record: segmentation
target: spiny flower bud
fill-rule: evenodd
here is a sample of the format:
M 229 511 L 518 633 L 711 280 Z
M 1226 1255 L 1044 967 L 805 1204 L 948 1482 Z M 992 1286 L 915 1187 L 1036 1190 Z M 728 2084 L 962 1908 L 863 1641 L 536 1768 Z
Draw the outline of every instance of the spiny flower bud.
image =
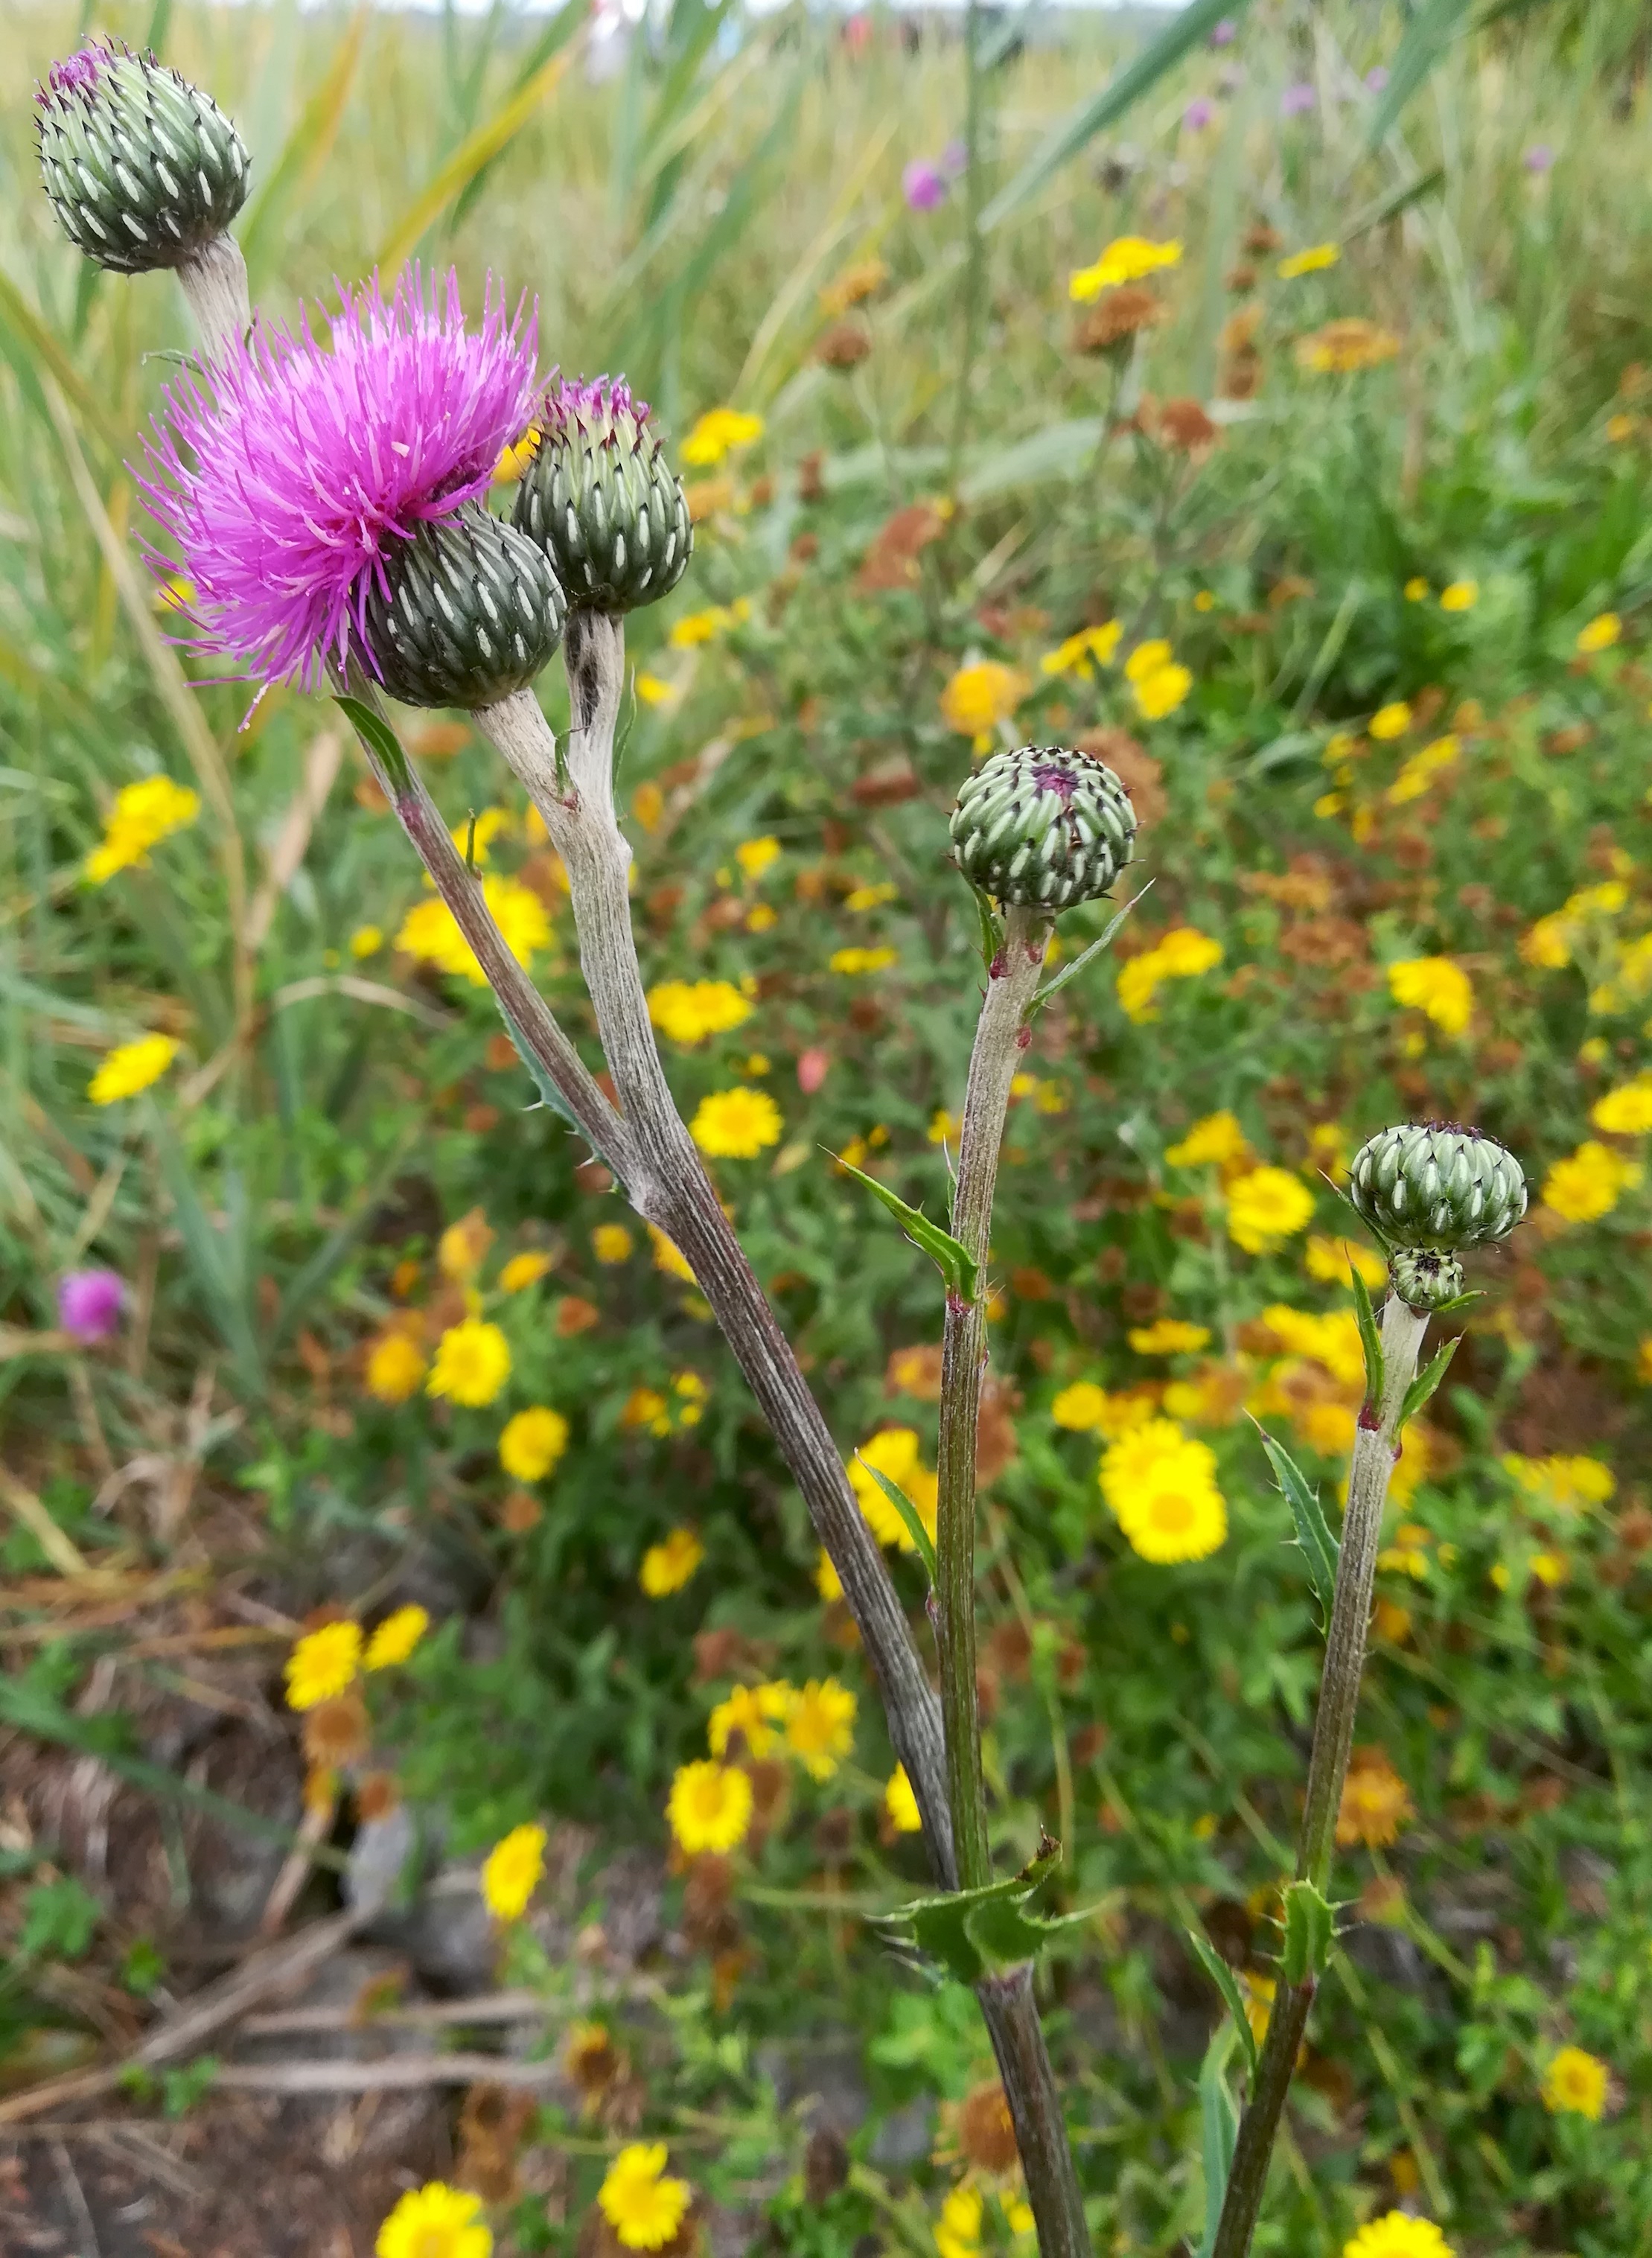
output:
M 1105 895 L 1131 858 L 1137 821 L 1130 799 L 1117 778 L 1102 762 L 1077 750 L 1028 746 L 991 756 L 962 785 L 950 822 L 953 861 L 972 884 L 1005 906 L 1055 910 Z
M 109 40 L 92 40 L 52 67 L 45 88 L 37 88 L 37 137 L 44 188 L 65 231 L 87 257 L 116 272 L 131 273 L 179 266 L 227 230 L 246 198 L 249 174 L 248 154 L 235 127 L 207 95 L 167 67 Z
M 385 691 L 401 702 L 420 707 L 486 707 L 525 686 L 546 664 L 560 641 L 565 613 L 562 590 L 545 557 L 531 542 L 476 505 L 447 517 L 429 520 L 386 560 L 384 583 L 372 577 L 365 604 L 365 638 Z
M 1384 1130 L 1366 1141 L 1351 1164 L 1348 1189 L 1351 1201 L 1368 1225 L 1390 1247 L 1450 1253 L 1463 1246 L 1507 1237 L 1526 1211 L 1527 1189 L 1521 1168 L 1507 1150 L 1488 1137 L 1446 1125 L 1400 1125 Z
M 1390 1282 L 1398 1296 L 1414 1310 L 1436 1310 L 1456 1300 L 1465 1290 L 1463 1267 L 1455 1256 L 1427 1249 L 1397 1248 L 1390 1254 Z
M 548 552 L 575 607 L 613 614 L 661 599 L 677 583 L 692 551 L 692 529 L 683 490 L 648 422 L 649 408 L 633 399 L 625 380 L 603 377 L 591 383 L 554 385 L 542 407 L 542 437 L 519 492 L 514 522 Z

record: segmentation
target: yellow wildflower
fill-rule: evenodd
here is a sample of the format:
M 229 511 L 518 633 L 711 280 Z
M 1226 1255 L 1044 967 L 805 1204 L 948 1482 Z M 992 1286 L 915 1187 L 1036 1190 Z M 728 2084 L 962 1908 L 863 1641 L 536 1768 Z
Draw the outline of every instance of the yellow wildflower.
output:
M 903 1517 L 874 1478 L 874 1472 L 883 1474 L 905 1494 L 932 1537 L 934 1531 L 937 1495 L 935 1473 L 921 1465 L 918 1432 L 908 1426 L 882 1429 L 861 1445 L 847 1467 L 848 1478 L 862 1513 L 880 1542 L 909 1552 L 916 1547 Z
M 481 2219 L 482 2203 L 479 2196 L 434 2180 L 403 2194 L 381 2224 L 374 2245 L 376 2258 L 491 2258 L 494 2242 L 491 2230 Z
M 713 1756 L 720 1759 L 726 1757 L 731 1740 L 738 1734 L 753 1758 L 766 1758 L 781 1743 L 786 1721 L 798 1697 L 795 1689 L 784 1680 L 769 1681 L 756 1686 L 736 1686 L 727 1698 L 714 1706 L 707 1722 L 707 1741 Z
M 462 857 L 468 853 L 475 867 L 479 869 L 488 863 L 491 842 L 501 834 L 508 835 L 513 827 L 513 819 L 508 810 L 496 806 L 482 809 L 451 828 L 450 836 Z
M 631 1232 L 622 1224 L 610 1223 L 597 1226 L 592 1234 L 592 1247 L 596 1260 L 606 1267 L 627 1261 L 633 1251 L 634 1242 Z
M 1386 796 L 1391 804 L 1401 805 L 1424 795 L 1436 774 L 1456 763 L 1461 749 L 1457 735 L 1449 733 L 1422 748 L 1405 763 Z
M 857 1701 L 854 1694 L 831 1677 L 808 1681 L 790 1703 L 784 1722 L 786 1744 L 816 1781 L 828 1780 L 852 1753 Z
M 1576 2113 L 1598 2122 L 1604 2112 L 1608 2094 L 1609 2073 L 1606 2063 L 1583 2049 L 1570 2045 L 1560 2049 L 1551 2060 L 1544 2074 L 1541 2090 L 1543 2105 L 1552 2114 Z
M 442 1232 L 437 1245 L 437 1263 L 444 1276 L 461 1282 L 468 1282 L 480 1267 L 495 1235 L 486 1221 L 483 1210 L 479 1206 Z
M 780 1140 L 783 1123 L 775 1100 L 765 1091 L 741 1086 L 708 1095 L 700 1101 L 690 1125 L 691 1136 L 702 1152 L 713 1158 L 753 1159 Z
M 996 661 L 984 660 L 965 665 L 955 671 L 941 692 L 940 711 L 950 728 L 977 741 L 988 740 L 998 724 L 1011 719 L 1029 686 L 1025 677 L 1017 670 Z
M 1085 679 L 1092 678 L 1092 661 L 1103 664 L 1111 663 L 1122 636 L 1122 622 L 1115 620 L 1100 626 L 1086 628 L 1066 638 L 1055 650 L 1045 655 L 1040 661 L 1040 671 L 1047 676 L 1060 676 L 1074 671 Z
M 1147 721 L 1164 719 L 1184 703 L 1193 686 L 1192 672 L 1184 664 L 1166 664 L 1134 682 L 1132 692 L 1138 713 Z
M 677 1527 L 664 1539 L 645 1550 L 639 1573 L 639 1583 L 646 1596 L 658 1600 L 677 1592 L 687 1584 L 705 1559 L 705 1547 L 697 1535 L 687 1527 Z
M 841 1600 L 844 1594 L 841 1580 L 829 1555 L 822 1549 L 819 1554 L 815 1575 L 816 1588 L 822 1601 L 829 1606 Z
M 542 434 L 537 426 L 530 426 L 519 440 L 504 446 L 496 460 L 492 475 L 492 485 L 501 486 L 520 482 L 533 463 Z
M 524 1823 L 509 1831 L 492 1850 L 483 1865 L 480 1882 L 481 1892 L 490 1913 L 500 1921 L 513 1921 L 522 1917 L 543 1872 L 547 1830 L 542 1826 Z
M 1471 609 L 1478 600 L 1478 583 L 1470 579 L 1450 583 L 1443 589 L 1439 599 L 1441 608 L 1449 613 L 1460 613 Z
M 429 1630 L 430 1620 L 428 1611 L 418 1604 L 408 1604 L 396 1609 L 378 1624 L 367 1644 L 364 1658 L 364 1667 L 370 1672 L 400 1665 L 409 1658 Z
M 1590 1118 L 1593 1125 L 1609 1134 L 1638 1135 L 1652 1129 L 1652 1075 L 1642 1075 L 1599 1097 L 1592 1109 Z
M 181 1047 L 176 1040 L 162 1034 L 151 1034 L 115 1048 L 105 1054 L 89 1083 L 87 1094 L 93 1104 L 110 1105 L 137 1095 L 150 1087 L 166 1073 Z
M 541 1252 L 529 1251 L 518 1253 L 507 1261 L 500 1273 L 499 1286 L 507 1295 L 514 1295 L 526 1289 L 537 1282 L 553 1268 L 552 1257 Z
M 1621 634 L 1621 620 L 1616 613 L 1606 612 L 1593 618 L 1580 629 L 1576 638 L 1575 650 L 1581 655 L 1593 655 L 1611 647 L 1619 641 Z
M 471 1409 L 493 1402 L 509 1377 L 513 1363 L 508 1343 L 498 1325 L 469 1317 L 443 1332 L 438 1343 L 434 1365 L 426 1383 L 426 1393 Z
M 1450 1035 L 1459 1035 L 1467 1028 L 1473 1007 L 1473 991 L 1468 977 L 1451 959 L 1438 955 L 1393 962 L 1387 968 L 1388 986 L 1394 1001 L 1402 1006 L 1417 1009 Z
M 1342 2258 L 1454 2258 L 1453 2251 L 1436 2224 L 1396 2209 L 1364 2225 L 1344 2245 Z
M 1178 238 L 1159 243 L 1133 235 L 1114 238 L 1092 265 L 1073 271 L 1069 278 L 1069 298 L 1075 302 L 1088 302 L 1099 297 L 1104 290 L 1143 280 L 1155 272 L 1180 264 L 1183 245 Z
M 1541 1196 L 1542 1205 L 1567 1223 L 1582 1224 L 1597 1220 L 1616 1206 L 1624 1191 L 1641 1182 L 1641 1168 L 1598 1140 L 1591 1140 L 1581 1144 L 1572 1154 L 1554 1162 L 1546 1175 Z
M 435 898 L 421 901 L 406 913 L 394 944 L 400 952 L 431 964 L 448 976 L 463 978 L 477 988 L 486 986 L 486 976 L 446 903 Z M 489 873 L 483 879 L 483 896 L 508 951 L 526 970 L 531 968 L 535 954 L 550 946 L 550 918 L 538 895 L 520 881 Z
M 1412 711 L 1407 701 L 1396 700 L 1386 704 L 1374 714 L 1368 726 L 1368 733 L 1372 738 L 1379 742 L 1392 741 L 1403 735 L 1411 725 Z
M 748 446 L 762 438 L 765 427 L 762 416 L 721 406 L 702 414 L 680 447 L 680 459 L 695 469 L 720 465 L 731 451 Z
M 296 1711 L 306 1711 L 349 1690 L 360 1669 L 363 1640 L 359 1624 L 349 1619 L 325 1624 L 297 1639 L 285 1666 L 287 1707 Z
M 1288 255 L 1278 263 L 1277 273 L 1281 280 L 1296 279 L 1309 273 L 1326 270 L 1338 263 L 1341 256 L 1340 247 L 1333 242 L 1325 242 Z
M 677 1768 L 668 1800 L 667 1819 L 680 1849 L 688 1856 L 731 1851 L 745 1839 L 751 1821 L 753 1797 L 750 1779 L 743 1771 L 710 1760 L 699 1760 Z
M 1178 927 L 1166 934 L 1157 946 L 1126 962 L 1117 977 L 1117 993 L 1127 1016 L 1139 1025 L 1158 1018 L 1157 999 L 1159 988 L 1167 980 L 1196 976 L 1223 962 L 1223 944 L 1193 927 Z
M 898 951 L 889 946 L 869 947 L 851 946 L 836 950 L 829 959 L 829 970 L 845 976 L 866 976 L 884 969 L 898 962 Z
M 981 2237 L 984 2207 L 982 2194 L 973 2183 L 966 2180 L 953 2187 L 945 2198 L 933 2233 L 938 2258 L 980 2258 Z
M 384 947 L 385 936 L 381 928 L 377 925 L 369 923 L 359 927 L 351 935 L 348 946 L 351 957 L 357 961 L 363 961 L 378 953 Z
M 657 2251 L 676 2240 L 693 2197 L 687 2181 L 663 2176 L 668 2155 L 664 2143 L 633 2144 L 622 2148 L 609 2167 L 597 2196 L 599 2208 L 619 2242 L 627 2249 Z
M 1374 1292 L 1387 1282 L 1387 1267 L 1383 1259 L 1367 1247 L 1348 1239 L 1314 1235 L 1307 1241 L 1304 1261 L 1309 1275 L 1326 1283 L 1347 1284 L 1351 1272 L 1357 1272 L 1368 1289 Z
M 1276 1167 L 1261 1167 L 1234 1180 L 1227 1188 L 1227 1227 L 1230 1239 L 1250 1253 L 1261 1254 L 1303 1229 L 1313 1216 L 1313 1195 L 1295 1175 Z
M 1128 1334 L 1130 1346 L 1138 1354 L 1153 1355 L 1195 1353 L 1207 1346 L 1212 1337 L 1209 1328 L 1182 1320 L 1162 1318 L 1145 1327 L 1132 1328 Z
M 1215 1481 L 1216 1460 L 1208 1445 L 1188 1435 L 1174 1420 L 1150 1419 L 1110 1445 L 1097 1474 L 1102 1491 L 1132 1548 L 1143 1558 L 1160 1565 L 1203 1559 L 1221 1547 L 1227 1535 L 1226 1507 Z
M 654 1256 L 654 1267 L 665 1275 L 691 1284 L 696 1281 L 691 1267 L 667 1235 L 649 1224 L 647 1228 Z
M 651 1021 L 670 1041 L 691 1048 L 709 1036 L 732 1031 L 751 1016 L 752 1004 L 740 988 L 727 980 L 693 982 L 671 981 L 657 984 L 648 991 L 648 1005 Z
M 757 883 L 783 851 L 779 839 L 767 834 L 741 841 L 735 847 L 735 859 L 748 879 Z
M 85 876 L 90 884 L 101 885 L 124 869 L 146 866 L 152 848 L 197 820 L 201 804 L 198 793 L 163 775 L 147 778 L 123 787 L 105 821 L 104 838 L 86 861 Z
M 1164 1158 L 1168 1164 L 1179 1167 L 1224 1165 L 1242 1158 L 1247 1148 L 1244 1133 L 1232 1111 L 1223 1110 L 1194 1122 L 1182 1140 L 1166 1148 Z
M 1403 594 L 1407 601 L 1416 602 L 1425 600 L 1429 593 L 1429 587 L 1426 578 L 1414 577 L 1404 585 Z
M 504 1471 L 518 1481 L 534 1482 L 549 1474 L 566 1451 L 570 1435 L 569 1421 L 559 1412 L 547 1406 L 533 1406 L 518 1412 L 508 1421 L 499 1439 L 499 1457 Z
M 365 1369 L 365 1383 L 369 1393 L 379 1401 L 392 1405 L 407 1402 L 416 1390 L 427 1370 L 427 1360 L 416 1341 L 407 1330 L 394 1326 L 379 1337 L 368 1353 Z
M 1608 1502 L 1615 1493 L 1617 1480 L 1610 1466 L 1587 1455 L 1554 1455 L 1537 1459 L 1514 1453 L 1505 1453 L 1499 1461 L 1503 1468 L 1541 1507 L 1569 1514 Z
M 917 1799 L 904 1765 L 898 1764 L 886 1785 L 883 1800 L 885 1810 L 891 1826 L 897 1833 L 904 1834 L 919 1832 L 923 1822 Z

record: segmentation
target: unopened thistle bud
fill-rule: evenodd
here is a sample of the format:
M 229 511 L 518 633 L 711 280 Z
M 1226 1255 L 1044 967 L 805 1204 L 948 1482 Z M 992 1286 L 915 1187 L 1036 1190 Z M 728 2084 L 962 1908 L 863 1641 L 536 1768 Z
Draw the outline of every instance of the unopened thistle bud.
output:
M 1400 1125 L 1384 1130 L 1366 1141 L 1351 1164 L 1348 1193 L 1359 1215 L 1391 1249 L 1450 1255 L 1464 1246 L 1503 1239 L 1527 1211 L 1527 1189 L 1521 1168 L 1507 1150 L 1489 1137 L 1443 1125 Z
M 485 708 L 527 685 L 546 664 L 560 641 L 565 614 L 562 591 L 547 559 L 535 544 L 477 505 L 449 516 L 429 520 L 386 561 L 385 586 L 374 577 L 369 586 L 365 610 L 365 640 L 385 691 L 393 698 L 414 706 Z
M 1080 751 L 1029 746 L 994 755 L 962 785 L 950 822 L 953 860 L 969 882 L 1004 906 L 1056 910 L 1105 895 L 1131 858 L 1137 823 L 1131 800 L 1119 779 L 1103 763 Z
M 1456 1256 L 1430 1250 L 1401 1247 L 1392 1250 L 1389 1260 L 1390 1280 L 1395 1294 L 1412 1309 L 1421 1311 L 1435 1310 L 1456 1301 L 1464 1293 L 1465 1282 L 1462 1265 Z
M 692 550 L 692 529 L 681 486 L 649 424 L 648 405 L 634 401 L 625 380 L 603 377 L 592 383 L 555 385 L 543 405 L 541 437 L 519 492 L 514 522 L 547 551 L 574 607 L 615 614 L 661 599 L 680 580 Z
M 226 231 L 246 199 L 250 160 L 235 127 L 207 95 L 167 67 L 107 40 L 94 40 L 53 67 L 45 87 L 37 89 L 37 138 L 44 187 L 64 231 L 87 257 L 116 272 L 131 273 L 180 266 Z

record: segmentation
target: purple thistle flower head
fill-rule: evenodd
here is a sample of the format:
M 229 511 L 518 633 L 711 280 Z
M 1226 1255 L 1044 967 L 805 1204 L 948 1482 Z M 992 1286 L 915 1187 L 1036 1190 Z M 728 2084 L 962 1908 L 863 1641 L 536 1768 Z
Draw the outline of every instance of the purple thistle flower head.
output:
M 46 110 L 54 100 L 62 101 L 74 94 L 89 98 L 95 93 L 115 60 L 115 43 L 106 37 L 89 37 L 76 52 L 52 65 L 45 87 L 36 86 L 36 106 Z
M 1221 49 L 1231 44 L 1237 36 L 1237 25 L 1235 19 L 1223 18 L 1218 21 L 1209 34 L 1208 43 L 1212 48 Z
M 126 1298 L 125 1284 L 117 1274 L 109 1269 L 97 1268 L 67 1273 L 58 1282 L 57 1296 L 60 1326 L 79 1340 L 94 1341 L 106 1338 L 117 1330 Z
M 1522 160 L 1524 169 L 1535 174 L 1545 174 L 1551 167 L 1555 160 L 1555 153 L 1551 146 L 1545 143 L 1537 143 L 1527 150 Z
M 649 404 L 634 397 L 626 378 L 603 375 L 594 380 L 568 380 L 555 373 L 537 415 L 544 430 L 562 435 L 576 422 L 613 431 L 616 425 L 635 424 L 639 430 L 647 424 L 652 411 Z
M 1181 122 L 1184 129 L 1192 131 L 1199 131 L 1209 126 L 1215 113 L 1213 102 L 1204 97 L 1197 97 L 1188 103 L 1183 111 Z
M 388 600 L 387 559 L 425 523 L 448 517 L 487 490 L 498 458 L 529 425 L 536 405 L 535 316 L 510 321 L 489 283 L 480 330 L 466 334 L 455 273 L 425 283 L 416 266 L 405 271 L 388 305 L 377 283 L 344 291 L 324 351 L 303 316 L 297 333 L 260 327 L 166 395 L 166 410 L 145 444 L 143 486 L 157 523 L 176 547 L 175 559 L 151 548 L 151 562 L 165 574 L 180 570 L 195 586 L 194 614 L 202 636 L 256 678 L 319 688 L 325 669 L 357 656 L 376 674 L 365 626 L 369 590 Z
M 906 202 L 912 210 L 925 212 L 932 210 L 946 199 L 949 186 L 942 172 L 928 160 L 918 159 L 906 165 L 902 175 L 902 189 Z
M 1313 110 L 1316 105 L 1316 96 L 1313 85 L 1305 82 L 1299 82 L 1287 87 L 1282 94 L 1280 106 L 1282 116 L 1288 117 L 1302 115 Z

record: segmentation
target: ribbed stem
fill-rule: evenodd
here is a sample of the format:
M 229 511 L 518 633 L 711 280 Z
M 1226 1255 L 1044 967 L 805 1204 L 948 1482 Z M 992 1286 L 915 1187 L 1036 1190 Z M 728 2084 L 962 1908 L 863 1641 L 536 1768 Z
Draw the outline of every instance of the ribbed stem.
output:
M 1390 1293 L 1382 1319 L 1384 1381 L 1381 1402 L 1363 1408 L 1355 1441 L 1296 1866 L 1296 1877 L 1327 1892 L 1335 1848 L 1335 1830 L 1355 1727 L 1384 1505 L 1394 1459 L 1404 1398 L 1414 1374 L 1429 1317 Z M 1265 2192 L 1271 2155 L 1315 1988 L 1313 1977 L 1277 1990 L 1254 2085 L 1241 2120 L 1212 2258 L 1246 2258 Z

